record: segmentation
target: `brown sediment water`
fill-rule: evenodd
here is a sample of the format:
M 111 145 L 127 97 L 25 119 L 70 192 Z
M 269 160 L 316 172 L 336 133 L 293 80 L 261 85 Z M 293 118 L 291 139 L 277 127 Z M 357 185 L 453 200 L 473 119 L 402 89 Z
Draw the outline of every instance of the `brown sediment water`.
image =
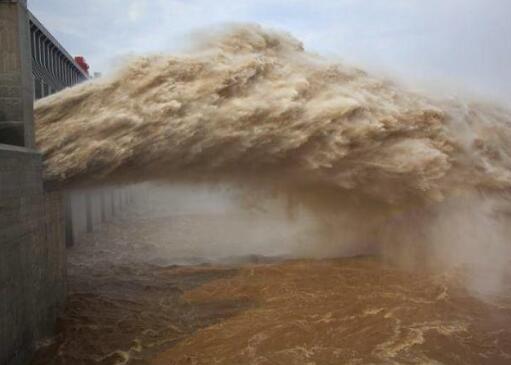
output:
M 479 271 L 497 267 L 504 273 L 511 250 L 508 244 L 511 176 L 511 112 L 505 107 L 460 99 L 441 100 L 412 92 L 394 83 L 305 51 L 301 43 L 290 35 L 251 25 L 235 25 L 198 36 L 190 50 L 174 55 L 159 55 L 137 58 L 111 76 L 79 85 L 38 101 L 35 109 L 36 141 L 43 154 L 45 179 L 49 187 L 69 188 L 77 185 L 106 183 L 110 181 L 207 181 L 242 185 L 257 201 L 258 191 L 288 196 L 291 215 L 295 207 L 305 206 L 323 227 L 319 234 L 328 245 L 371 245 L 393 260 L 412 266 L 422 263 L 441 267 L 469 263 Z M 311 258 L 317 249 L 310 247 Z
M 65 185 L 86 181 L 99 181 L 116 177 L 127 179 L 148 179 L 152 177 L 213 179 L 276 182 L 289 188 L 306 186 L 367 195 L 386 202 L 394 202 L 404 197 L 439 200 L 448 193 L 462 189 L 506 190 L 511 186 L 511 131 L 509 110 L 498 106 L 463 100 L 439 100 L 411 92 L 389 81 L 372 76 L 358 69 L 334 62 L 304 51 L 302 44 L 291 36 L 252 25 L 238 25 L 204 36 L 192 50 L 175 55 L 157 55 L 133 60 L 112 76 L 79 85 L 37 102 L 35 110 L 37 144 L 44 156 L 46 182 Z
M 228 229 L 245 229 L 249 222 L 245 218 L 230 214 L 169 214 L 170 210 L 156 214 L 145 211 L 119 218 L 96 233 L 84 236 L 78 245 L 70 250 L 68 263 L 69 297 L 66 310 L 59 323 L 59 335 L 39 351 L 33 364 L 105 364 L 388 364 L 508 364 L 511 359 L 511 277 L 506 278 L 506 290 L 491 299 L 475 297 L 464 285 L 467 273 L 461 268 L 440 273 L 403 269 L 387 263 L 377 256 L 363 256 L 333 259 L 316 259 L 269 257 L 240 253 L 231 257 L 221 246 L 229 238 Z M 209 244 L 215 245 L 217 251 L 224 250 L 225 257 L 200 257 L 210 249 Z M 239 244 L 254 245 L 253 238 L 247 237 Z
M 388 266 L 375 258 L 350 258 L 344 259 L 316 261 L 304 260 L 267 265 L 247 265 L 235 276 L 213 281 L 184 294 L 186 300 L 197 305 L 226 300 L 255 301 L 257 305 L 225 320 L 199 330 L 191 336 L 162 353 L 155 355 L 151 364 L 404 364 L 507 364 L 511 359 L 511 333 L 508 328 L 511 323 L 511 310 L 509 298 L 502 304 L 480 302 L 445 278 L 404 272 Z
M 511 185 L 511 112 L 505 107 L 457 98 L 445 100 L 412 92 L 392 82 L 305 51 L 300 42 L 289 35 L 250 25 L 235 25 L 197 38 L 194 48 L 176 55 L 156 55 L 134 59 L 112 76 L 79 85 L 36 102 L 36 141 L 44 156 L 45 179 L 49 187 L 68 188 L 114 182 L 158 181 L 162 184 L 204 181 L 210 184 L 230 184 L 242 190 L 237 199 L 247 211 L 262 209 L 268 199 L 286 201 L 289 226 L 274 218 L 271 208 L 266 217 L 193 215 L 139 217 L 128 224 L 119 223 L 70 252 L 70 302 L 61 324 L 61 335 L 40 358 L 58 363 L 153 364 L 322 364 L 357 363 L 504 364 L 510 362 L 509 239 L 511 235 L 509 193 Z M 371 254 L 371 257 L 339 258 L 356 254 Z M 277 226 L 286 227 L 279 237 Z

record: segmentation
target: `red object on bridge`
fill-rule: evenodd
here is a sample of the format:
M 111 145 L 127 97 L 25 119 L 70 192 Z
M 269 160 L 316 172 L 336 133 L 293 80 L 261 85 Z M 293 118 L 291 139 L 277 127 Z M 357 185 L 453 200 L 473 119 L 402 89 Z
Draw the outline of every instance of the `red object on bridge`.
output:
M 88 75 L 89 66 L 85 60 L 86 59 L 82 56 L 76 56 L 75 59 L 75 61 L 86 74 Z

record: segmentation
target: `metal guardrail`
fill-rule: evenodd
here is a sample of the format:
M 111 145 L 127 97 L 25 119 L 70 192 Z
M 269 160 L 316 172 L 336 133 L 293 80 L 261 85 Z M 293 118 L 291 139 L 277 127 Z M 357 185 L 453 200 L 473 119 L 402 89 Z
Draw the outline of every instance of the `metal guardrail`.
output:
M 74 59 L 55 38 L 33 14 L 29 12 L 31 46 L 32 60 L 32 69 L 34 77 L 34 97 L 37 99 L 50 95 L 67 87 L 69 87 L 86 80 L 90 77 L 84 72 Z

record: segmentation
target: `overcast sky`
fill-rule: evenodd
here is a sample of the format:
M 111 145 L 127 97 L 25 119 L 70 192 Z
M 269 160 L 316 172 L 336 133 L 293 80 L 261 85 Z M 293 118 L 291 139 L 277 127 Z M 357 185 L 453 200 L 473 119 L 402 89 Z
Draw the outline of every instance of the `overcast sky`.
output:
M 392 74 L 405 79 L 412 79 L 432 83 L 446 83 L 461 86 L 470 93 L 496 95 L 508 101 L 511 94 L 511 0 L 251 0 L 28 0 L 30 9 L 72 54 L 85 56 L 93 71 L 107 72 L 127 55 L 160 52 L 170 52 L 181 45 L 186 34 L 195 29 L 227 22 L 250 22 L 288 31 L 304 42 L 306 49 L 341 58 L 349 63 Z

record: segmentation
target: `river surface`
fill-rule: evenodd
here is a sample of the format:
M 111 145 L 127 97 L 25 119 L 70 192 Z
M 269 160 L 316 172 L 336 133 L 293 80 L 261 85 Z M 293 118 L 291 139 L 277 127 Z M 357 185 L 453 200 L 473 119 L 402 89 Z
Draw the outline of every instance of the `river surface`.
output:
M 256 235 L 251 217 L 215 211 L 169 213 L 156 210 L 152 214 L 129 212 L 105 225 L 97 232 L 82 237 L 74 248 L 68 251 L 69 296 L 66 310 L 58 323 L 59 336 L 42 344 L 33 365 L 60 364 L 130 364 L 134 365 L 207 364 L 309 364 L 511 364 L 511 295 L 509 290 L 489 298 L 482 298 L 465 289 L 463 269 L 434 274 L 396 268 L 374 256 L 362 256 L 333 259 L 299 259 L 287 257 L 284 250 L 274 255 L 264 255 L 261 246 L 276 244 L 263 234 Z M 252 241 L 250 245 L 243 245 L 243 240 Z M 244 237 L 238 232 L 250 232 Z

